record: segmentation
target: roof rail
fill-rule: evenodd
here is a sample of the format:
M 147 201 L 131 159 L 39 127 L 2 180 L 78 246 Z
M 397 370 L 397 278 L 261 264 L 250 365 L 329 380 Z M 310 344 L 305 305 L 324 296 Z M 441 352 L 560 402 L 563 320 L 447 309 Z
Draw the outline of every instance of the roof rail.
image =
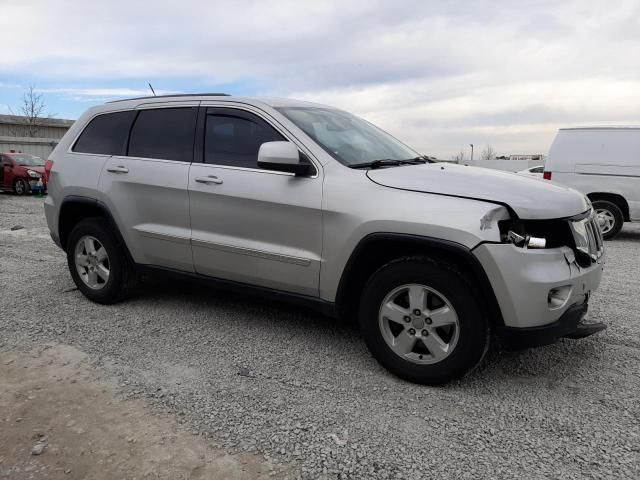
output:
M 152 96 L 147 96 L 114 100 L 105 103 L 114 103 L 133 100 L 152 99 L 158 98 L 179 97 L 207 96 L 230 96 L 229 94 L 223 93 L 189 93 L 185 94 L 172 94 Z

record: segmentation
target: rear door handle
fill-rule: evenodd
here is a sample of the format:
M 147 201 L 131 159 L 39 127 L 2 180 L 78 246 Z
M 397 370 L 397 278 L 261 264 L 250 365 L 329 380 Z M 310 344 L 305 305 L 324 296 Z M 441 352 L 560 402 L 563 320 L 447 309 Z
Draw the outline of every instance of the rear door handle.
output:
M 107 171 L 112 173 L 116 173 L 125 174 L 129 172 L 128 168 L 125 167 L 121 165 L 119 166 L 107 168 Z
M 204 177 L 197 177 L 196 176 L 195 181 L 199 183 L 210 184 L 222 184 L 223 180 L 215 176 L 211 175 Z

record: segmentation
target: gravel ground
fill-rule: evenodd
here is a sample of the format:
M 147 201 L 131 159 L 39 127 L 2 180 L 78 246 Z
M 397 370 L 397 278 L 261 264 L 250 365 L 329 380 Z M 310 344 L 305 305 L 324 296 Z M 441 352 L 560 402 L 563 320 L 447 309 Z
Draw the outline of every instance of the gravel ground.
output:
M 96 370 L 117 380 L 122 398 L 141 398 L 160 412 L 171 413 L 191 431 L 228 452 L 257 452 L 271 462 L 295 465 L 300 478 L 640 478 L 640 306 L 640 225 L 627 225 L 618 238 L 607 243 L 608 259 L 601 289 L 591 298 L 591 316 L 610 325 L 606 331 L 582 341 L 565 340 L 548 347 L 516 353 L 494 353 L 482 368 L 461 381 L 439 388 L 417 386 L 393 378 L 371 358 L 355 328 L 301 309 L 169 281 L 149 282 L 134 298 L 115 306 L 94 305 L 73 289 L 63 253 L 49 240 L 40 199 L 0 196 L 0 349 L 30 348 L 48 342 L 70 345 L 89 355 Z M 11 232 L 15 224 L 25 228 Z

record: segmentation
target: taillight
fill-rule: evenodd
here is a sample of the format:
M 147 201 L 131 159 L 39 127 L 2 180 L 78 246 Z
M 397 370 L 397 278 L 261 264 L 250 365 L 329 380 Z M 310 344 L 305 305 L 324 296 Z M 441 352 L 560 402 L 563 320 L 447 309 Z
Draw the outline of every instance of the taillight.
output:
M 45 163 L 45 182 L 48 183 L 49 181 L 49 179 L 50 173 L 54 163 L 53 160 L 48 159 Z
M 543 174 L 543 179 L 547 180 L 551 180 L 552 174 L 550 171 L 544 171 Z

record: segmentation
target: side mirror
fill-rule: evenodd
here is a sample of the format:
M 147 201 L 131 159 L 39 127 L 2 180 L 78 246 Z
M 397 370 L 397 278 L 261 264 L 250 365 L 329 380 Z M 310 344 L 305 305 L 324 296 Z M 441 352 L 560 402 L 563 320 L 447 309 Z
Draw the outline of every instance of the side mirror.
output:
M 311 170 L 312 166 L 299 151 L 295 144 L 287 141 L 275 141 L 271 142 L 266 142 L 261 145 L 258 154 L 258 166 L 265 169 L 293 173 L 296 175 L 307 175 Z

